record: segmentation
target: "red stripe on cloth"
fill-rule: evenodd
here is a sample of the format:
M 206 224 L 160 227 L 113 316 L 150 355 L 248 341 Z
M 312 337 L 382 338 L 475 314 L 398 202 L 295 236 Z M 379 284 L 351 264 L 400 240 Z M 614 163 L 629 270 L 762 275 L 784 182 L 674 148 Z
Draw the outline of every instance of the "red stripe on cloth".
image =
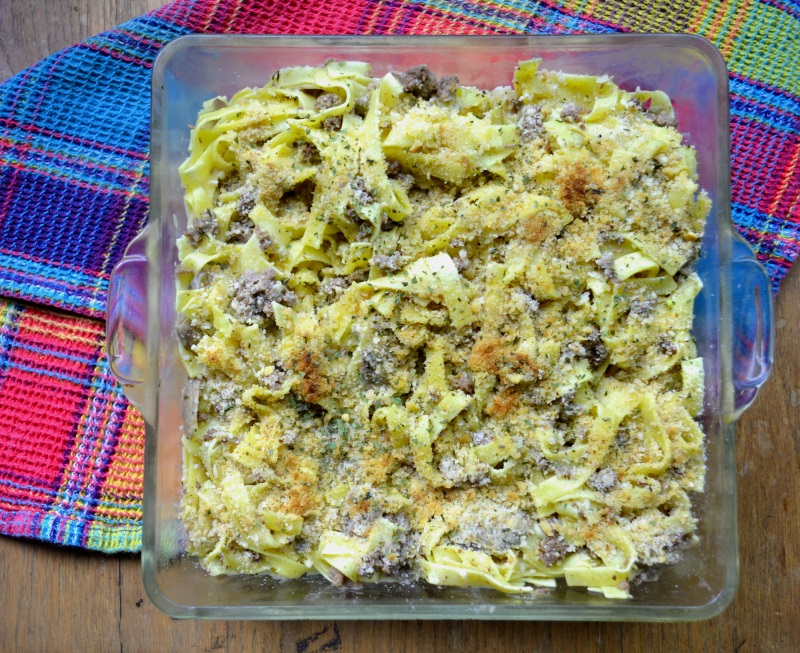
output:
M 3 399 L 0 409 L 0 468 L 10 472 L 25 481 L 32 483 L 41 482 L 51 486 L 55 489 L 62 472 L 64 458 L 74 436 L 76 413 L 85 398 L 85 393 L 68 383 L 43 376 L 35 368 L 31 370 L 10 369 L 0 383 Z
M 51 130 L 41 126 L 20 122 L 9 117 L 2 116 L 0 119 L 0 126 L 6 126 L 6 135 L 9 129 L 16 128 L 26 132 L 36 133 L 55 138 L 67 142 L 86 146 L 98 150 L 104 150 L 136 159 L 143 160 L 148 159 L 149 154 L 116 147 L 93 140 L 83 138 L 73 135 Z
M 72 168 L 84 168 L 88 171 L 100 170 L 106 172 L 111 172 L 116 175 L 125 179 L 136 180 L 139 176 L 137 173 L 117 166 L 111 166 L 86 159 L 76 159 L 74 156 L 65 154 L 39 146 L 35 146 L 28 143 L 20 144 L 10 139 L 4 138 L 0 138 L 0 152 L 14 151 L 18 153 L 18 157 L 21 159 L 23 154 L 31 152 L 41 155 L 42 158 L 61 162 Z
M 0 404 L 0 469 L 12 470 L 22 481 L 40 481 L 47 484 L 57 483 L 63 470 L 63 462 L 75 432 L 75 419 L 91 389 L 72 380 L 84 377 L 87 363 L 94 364 L 96 350 L 87 338 L 100 329 L 100 324 L 87 323 L 76 326 L 72 317 L 52 315 L 43 320 L 39 310 L 28 314 L 19 312 L 9 304 L 2 334 L 7 348 L 3 357 L 0 384 L 3 400 Z M 70 352 L 62 357 L 53 357 L 53 352 Z M 20 346 L 20 332 L 26 341 L 24 348 Z
M 25 536 L 104 550 L 137 550 L 140 544 L 141 501 L 143 485 L 144 426 L 138 411 L 130 407 L 110 373 L 105 352 L 104 323 L 0 299 L 0 433 L 0 533 Z
M 800 166 L 800 137 L 796 134 L 791 148 L 793 152 L 787 156 L 784 168 L 776 182 L 777 192 L 768 212 L 794 223 L 800 223 L 800 176 L 796 172 Z
M 350 34 L 362 32 L 359 25 L 363 15 L 371 8 L 382 6 L 368 0 L 356 0 L 343 4 L 297 0 L 287 0 L 283 2 L 273 3 L 269 2 L 257 7 L 247 6 L 245 10 L 237 11 L 231 22 L 226 24 L 224 31 L 233 33 L 270 34 Z M 206 27 L 204 31 L 219 32 L 219 27 Z M 222 3 L 219 12 L 222 13 Z
M 149 194 L 118 188 L 109 188 L 96 183 L 76 179 L 70 176 L 69 172 L 65 171 L 58 173 L 44 169 L 37 165 L 29 165 L 23 162 L 2 162 L 5 167 L 17 171 L 27 170 L 46 178 L 63 182 L 70 185 L 98 193 L 116 195 L 122 197 L 135 197 L 144 202 L 149 203 Z M 19 149 L 25 149 L 29 146 L 25 145 Z
M 800 134 L 783 132 L 758 121 L 734 116 L 731 121 L 732 151 L 732 178 L 731 201 L 783 219 L 788 217 L 790 205 L 796 202 L 797 193 L 796 160 L 797 149 L 800 145 Z M 793 175 L 795 179 L 789 184 Z

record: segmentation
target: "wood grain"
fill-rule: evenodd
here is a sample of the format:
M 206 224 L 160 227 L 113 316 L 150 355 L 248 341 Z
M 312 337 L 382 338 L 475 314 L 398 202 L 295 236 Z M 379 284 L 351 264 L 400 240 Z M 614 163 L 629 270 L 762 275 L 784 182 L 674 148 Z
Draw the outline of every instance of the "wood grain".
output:
M 800 274 L 790 273 L 776 302 L 777 354 L 772 377 L 756 403 L 737 424 L 738 446 L 741 584 L 735 601 L 722 615 L 710 621 L 691 624 L 569 624 L 554 623 L 393 622 L 191 622 L 170 620 L 150 604 L 143 591 L 138 557 L 100 555 L 8 538 L 0 538 L 0 652 L 51 651 L 255 651 L 291 653 L 392 651 L 398 653 L 544 651 L 579 653 L 599 650 L 649 653 L 690 651 L 754 653 L 797 650 L 796 624 L 800 613 L 800 432 L 796 415 L 800 397 Z M 158 6 L 158 0 L 0 0 L 0 80 L 59 49 Z

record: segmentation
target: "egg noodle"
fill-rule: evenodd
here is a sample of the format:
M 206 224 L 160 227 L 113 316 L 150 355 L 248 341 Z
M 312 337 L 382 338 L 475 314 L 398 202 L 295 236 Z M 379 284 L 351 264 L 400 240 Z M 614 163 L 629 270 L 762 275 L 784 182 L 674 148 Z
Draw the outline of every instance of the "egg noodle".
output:
M 697 530 L 689 494 L 704 489 L 704 436 L 694 418 L 703 410 L 704 374 L 690 331 L 700 280 L 690 267 L 699 250 L 710 201 L 698 187 L 694 149 L 683 144 L 669 99 L 662 91 L 624 91 L 609 78 L 542 71 L 534 59 L 517 66 L 512 86 L 485 91 L 434 75 L 424 66 L 374 79 L 366 63 L 328 61 L 324 66 L 281 69 L 266 86 L 206 102 L 190 135 L 190 156 L 180 168 L 190 225 L 179 241 L 177 338 L 189 378 L 185 393 L 182 515 L 190 549 L 211 574 L 325 575 L 332 583 L 423 579 L 433 584 L 493 588 L 508 593 L 556 586 L 556 578 L 615 597 L 629 597 L 629 581 L 643 568 L 676 561 Z

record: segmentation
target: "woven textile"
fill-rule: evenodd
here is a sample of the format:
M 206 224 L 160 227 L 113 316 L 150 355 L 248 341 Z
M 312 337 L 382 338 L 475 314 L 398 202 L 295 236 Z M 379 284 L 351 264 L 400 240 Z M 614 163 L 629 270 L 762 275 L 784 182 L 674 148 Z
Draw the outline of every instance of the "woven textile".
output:
M 734 220 L 766 266 L 776 289 L 800 250 L 800 2 L 796 0 L 656 0 L 647 4 L 591 0 L 507 0 L 501 3 L 471 0 L 351 0 L 339 3 L 320 0 L 180 0 L 48 58 L 0 85 L 0 294 L 103 319 L 110 271 L 148 216 L 149 74 L 159 49 L 181 34 L 220 32 L 287 34 L 419 34 L 604 33 L 616 31 L 693 32 L 712 40 L 722 52 L 730 68 L 732 132 L 732 204 Z M 5 302 L 0 398 L 0 532 L 107 550 L 137 549 L 141 463 L 141 426 L 111 381 L 102 354 L 100 324 L 76 317 L 62 317 Z M 71 329 L 84 334 L 80 342 L 62 336 Z
M 142 539 L 140 532 L 144 430 L 139 412 L 129 407 L 110 372 L 103 348 L 104 330 L 100 322 L 20 305 L 12 301 L 0 301 L 0 490 L 0 532 L 108 551 L 138 550 Z

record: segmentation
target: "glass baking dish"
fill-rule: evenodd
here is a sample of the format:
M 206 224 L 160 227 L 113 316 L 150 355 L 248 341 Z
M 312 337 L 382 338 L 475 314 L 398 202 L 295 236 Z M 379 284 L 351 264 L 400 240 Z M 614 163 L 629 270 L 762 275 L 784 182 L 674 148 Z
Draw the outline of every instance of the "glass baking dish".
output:
M 111 277 L 108 319 L 108 344 L 112 368 L 131 401 L 141 409 L 147 424 L 142 566 L 146 591 L 155 604 L 172 617 L 250 619 L 387 619 L 684 620 L 708 618 L 722 611 L 733 597 L 738 580 L 734 420 L 753 400 L 769 373 L 772 356 L 772 312 L 769 279 L 744 241 L 735 232 L 730 221 L 728 77 L 722 57 L 707 40 L 689 35 L 590 35 L 580 36 L 438 37 L 312 37 L 188 36 L 175 40 L 160 53 L 153 70 L 150 223 L 132 243 Z M 178 167 L 187 154 L 189 132 L 203 101 L 218 95 L 229 95 L 246 86 L 262 86 L 278 68 L 296 65 L 319 65 L 328 58 L 371 62 L 375 76 L 425 63 L 437 74 L 457 74 L 462 83 L 491 88 L 510 83 L 516 62 L 541 56 L 543 68 L 611 76 L 623 88 L 661 89 L 671 97 L 685 139 L 697 148 L 700 183 L 714 200 L 697 269 L 705 285 L 696 303 L 694 334 L 706 367 L 706 408 L 701 419 L 707 435 L 707 488 L 696 500 L 700 540 L 676 566 L 665 568 L 657 579 L 635 587 L 631 600 L 613 600 L 561 585 L 553 593 L 516 596 L 485 589 L 389 584 L 336 588 L 317 575 L 287 582 L 267 577 L 210 577 L 186 552 L 177 510 L 181 488 L 181 397 L 186 375 L 178 356 L 174 333 L 176 241 L 187 225 Z

